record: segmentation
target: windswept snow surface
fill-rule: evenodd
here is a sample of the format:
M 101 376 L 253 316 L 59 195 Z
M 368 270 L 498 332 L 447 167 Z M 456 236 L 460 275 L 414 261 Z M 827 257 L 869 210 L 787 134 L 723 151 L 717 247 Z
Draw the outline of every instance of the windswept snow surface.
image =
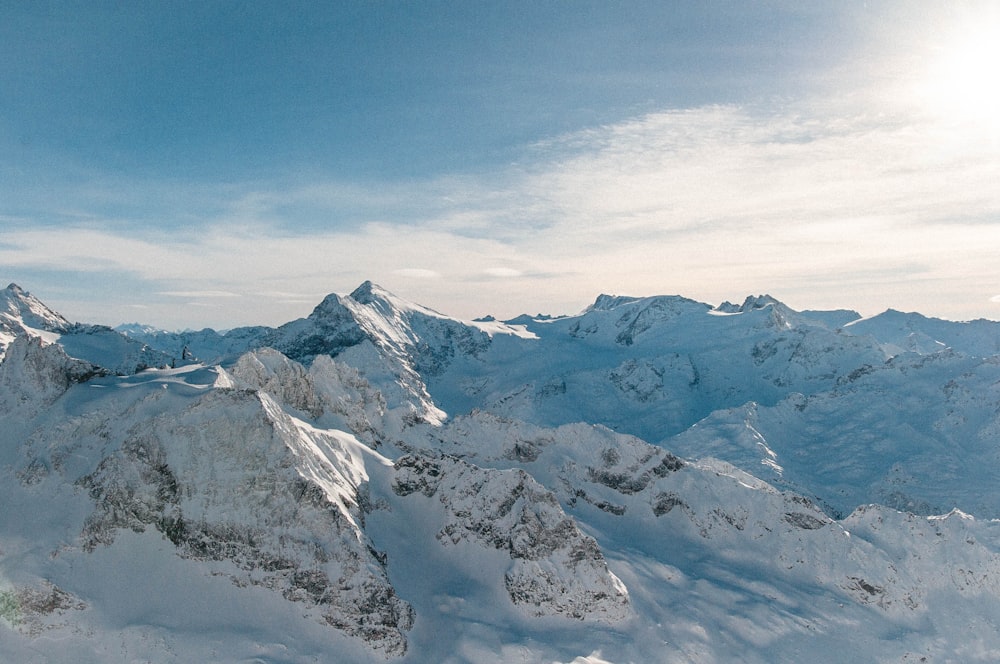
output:
M 996 323 L 954 323 L 891 313 L 863 320 L 853 312 L 795 312 L 768 295 L 714 307 L 676 296 L 641 298 L 603 295 L 581 315 L 467 323 L 434 312 L 366 283 L 349 296 L 330 295 L 308 317 L 278 327 L 168 334 L 131 326 L 128 339 L 104 327 L 72 325 L 13 285 L 5 291 L 0 320 L 0 554 L 0 661 L 25 662 L 725 662 L 995 662 L 1000 656 L 1000 502 L 995 475 L 1000 438 L 1000 369 Z

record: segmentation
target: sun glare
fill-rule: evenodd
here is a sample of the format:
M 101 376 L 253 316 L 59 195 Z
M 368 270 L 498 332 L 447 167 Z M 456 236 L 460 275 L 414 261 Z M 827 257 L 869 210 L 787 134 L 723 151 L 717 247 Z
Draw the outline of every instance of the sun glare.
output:
M 1000 15 L 990 11 L 988 15 L 966 20 L 937 45 L 925 78 L 917 87 L 918 98 L 927 110 L 949 122 L 975 125 L 996 137 L 1000 131 Z

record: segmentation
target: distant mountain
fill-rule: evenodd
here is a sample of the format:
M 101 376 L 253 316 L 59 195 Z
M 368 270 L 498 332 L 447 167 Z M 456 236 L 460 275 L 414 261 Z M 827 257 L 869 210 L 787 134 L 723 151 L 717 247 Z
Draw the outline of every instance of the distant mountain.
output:
M 996 322 L 983 319 L 965 322 L 954 322 L 926 317 L 917 313 L 904 313 L 890 309 L 876 316 L 847 323 L 843 331 L 857 335 L 870 335 L 880 341 L 890 354 L 898 354 L 903 352 L 932 353 L 948 348 L 970 355 L 994 355 L 1000 353 L 1000 326 Z
M 866 319 L 851 311 L 795 311 L 769 295 L 713 306 L 677 296 L 643 297 L 601 295 L 581 314 L 462 321 L 406 301 L 367 281 L 349 295 L 328 295 L 309 316 L 280 326 L 175 333 L 134 325 L 118 329 L 71 323 L 13 284 L 0 295 L 0 624 L 0 661 L 442 662 L 993 661 L 1000 635 L 1000 493 L 993 473 L 1000 448 L 1000 323 L 954 323 L 894 311 Z
M 116 331 L 126 336 L 135 337 L 146 335 L 154 335 L 162 331 L 153 326 L 139 323 L 136 322 L 118 325 L 113 328 Z

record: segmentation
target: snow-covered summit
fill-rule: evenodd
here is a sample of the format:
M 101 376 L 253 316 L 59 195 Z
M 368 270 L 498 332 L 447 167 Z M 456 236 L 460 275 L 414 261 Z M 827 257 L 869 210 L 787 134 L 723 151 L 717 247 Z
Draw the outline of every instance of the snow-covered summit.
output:
M 35 297 L 14 283 L 10 283 L 0 294 L 0 326 L 21 327 L 58 333 L 66 331 L 72 325 L 64 317 L 52 310 Z
M 497 334 L 531 338 L 535 336 L 525 331 L 523 326 L 501 322 L 491 317 L 472 320 L 464 320 L 445 315 L 429 308 L 399 297 L 371 281 L 366 281 L 349 295 L 350 300 L 378 312 L 388 322 L 395 323 L 397 327 L 401 321 L 411 322 L 414 317 L 423 317 L 474 328 L 484 332 L 490 336 Z
M 70 329 L 72 324 L 15 283 L 11 283 L 4 290 L 0 291 L 0 360 L 4 357 L 7 348 L 19 335 L 27 335 L 40 338 L 50 343 L 58 339 L 60 334 Z
M 313 310 L 307 318 L 285 324 L 273 332 L 270 343 L 296 359 L 309 361 L 317 354 L 335 355 L 366 340 L 399 355 L 436 351 L 453 343 L 476 345 L 481 342 L 472 340 L 479 337 L 489 338 L 497 334 L 529 338 L 533 336 L 521 326 L 492 321 L 465 321 L 445 315 L 400 297 L 367 280 L 347 296 L 336 294 L 327 295 Z
M 932 353 L 949 348 L 966 354 L 982 356 L 1000 354 L 1000 323 L 983 319 L 961 322 L 951 321 L 925 316 L 919 313 L 889 309 L 877 315 L 853 321 L 844 325 L 844 332 L 856 335 L 871 335 L 885 345 L 890 355 L 902 352 Z
M 767 306 L 784 307 L 785 305 L 769 294 L 762 295 L 748 295 L 740 306 L 727 301 L 722 303 L 715 308 L 716 311 L 724 313 L 744 313 L 756 309 L 761 309 Z
M 631 303 L 641 299 L 637 297 L 612 295 L 608 294 L 600 294 L 596 299 L 594 303 L 589 306 L 584 312 L 591 311 L 607 311 L 618 307 L 622 305 Z
M 154 335 L 164 331 L 154 326 L 136 322 L 131 323 L 126 323 L 115 326 L 114 330 L 128 336 Z

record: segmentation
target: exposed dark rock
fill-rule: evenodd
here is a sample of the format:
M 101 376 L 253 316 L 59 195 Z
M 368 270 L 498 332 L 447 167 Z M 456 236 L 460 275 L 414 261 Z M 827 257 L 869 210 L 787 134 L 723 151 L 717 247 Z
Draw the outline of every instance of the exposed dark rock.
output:
M 583 534 L 563 511 L 554 495 L 521 470 L 487 470 L 447 456 L 436 460 L 409 454 L 396 463 L 395 492 L 404 496 L 417 492 L 436 497 L 447 510 L 447 518 L 436 537 L 444 544 L 454 544 L 470 539 L 490 548 L 507 551 L 512 561 L 503 581 L 514 604 L 526 605 L 534 615 L 560 614 L 582 619 L 590 618 L 618 620 L 627 615 L 628 595 L 620 581 L 609 572 L 602 553 L 593 539 Z
M 686 507 L 685 503 L 676 493 L 670 492 L 660 492 L 655 497 L 652 506 L 653 515 L 660 516 L 667 514 L 676 506 Z
M 783 519 L 788 523 L 796 527 L 809 530 L 818 529 L 823 527 L 830 522 L 812 515 L 801 512 L 789 512 L 784 514 Z

